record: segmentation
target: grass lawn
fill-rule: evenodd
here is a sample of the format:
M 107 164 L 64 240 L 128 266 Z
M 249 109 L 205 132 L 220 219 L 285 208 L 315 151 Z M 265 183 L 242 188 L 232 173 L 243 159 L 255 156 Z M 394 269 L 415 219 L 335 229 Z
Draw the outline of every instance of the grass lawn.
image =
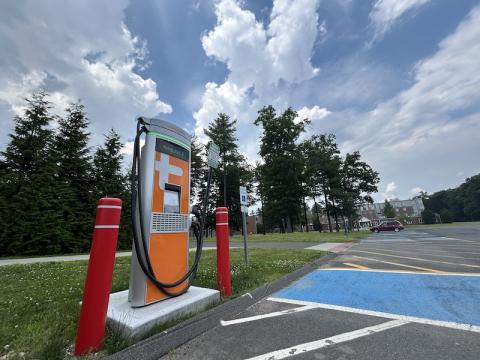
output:
M 0 358 L 5 355 L 5 359 L 66 359 L 73 350 L 73 345 L 87 266 L 87 261 L 41 263 L 25 265 L 0 266 L 0 282 L 2 286 L 0 297 Z M 250 249 L 250 267 L 245 267 L 242 250 L 231 250 L 232 282 L 234 296 L 238 296 L 295 270 L 323 255 L 321 252 L 305 250 Z M 204 251 L 194 285 L 212 288 L 216 288 L 216 251 Z M 112 292 L 128 289 L 130 258 L 116 258 Z M 110 331 L 106 339 L 106 353 L 117 351 L 129 344 Z
M 357 232 L 359 231 L 350 232 L 347 237 L 343 231 L 338 232 L 325 232 L 312 231 L 308 232 L 280 233 L 272 233 L 264 235 L 260 234 L 248 235 L 248 242 L 320 242 L 343 242 L 355 240 L 362 238 L 368 235 L 368 232 L 364 231 Z M 243 242 L 243 235 L 236 235 L 229 238 L 233 242 Z

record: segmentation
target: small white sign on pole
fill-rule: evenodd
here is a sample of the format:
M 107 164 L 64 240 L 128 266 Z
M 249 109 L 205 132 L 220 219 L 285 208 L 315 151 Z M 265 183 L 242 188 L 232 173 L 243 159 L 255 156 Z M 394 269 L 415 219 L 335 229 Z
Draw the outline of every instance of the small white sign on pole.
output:
M 246 206 L 248 205 L 248 200 L 246 187 L 242 186 L 240 186 L 240 204 Z

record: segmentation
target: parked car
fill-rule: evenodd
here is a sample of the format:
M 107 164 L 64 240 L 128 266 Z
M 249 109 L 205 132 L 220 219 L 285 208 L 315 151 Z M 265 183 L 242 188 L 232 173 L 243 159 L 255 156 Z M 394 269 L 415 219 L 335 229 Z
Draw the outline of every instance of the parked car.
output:
M 404 229 L 403 225 L 398 221 L 394 220 L 396 221 L 385 221 L 378 225 L 379 226 L 374 226 L 370 228 L 371 233 L 372 232 L 376 232 L 377 233 L 381 231 L 392 231 L 399 232 L 399 231 Z

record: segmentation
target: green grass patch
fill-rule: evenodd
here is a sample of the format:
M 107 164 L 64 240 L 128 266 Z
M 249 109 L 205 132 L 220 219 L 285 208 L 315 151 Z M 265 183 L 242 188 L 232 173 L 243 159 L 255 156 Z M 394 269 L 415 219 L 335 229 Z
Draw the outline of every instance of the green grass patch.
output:
M 7 355 L 6 359 L 64 359 L 70 356 L 75 335 L 87 266 L 87 261 L 73 261 L 4 266 L 0 267 L 0 282 L 2 286 L 0 294 L 0 356 Z M 248 267 L 244 265 L 243 250 L 231 250 L 232 278 L 232 286 L 235 297 L 297 269 L 319 257 L 324 254 L 314 251 L 303 250 L 251 249 L 250 254 L 250 263 Z M 198 271 L 193 285 L 212 288 L 216 288 L 216 251 L 204 251 Z M 112 292 L 128 289 L 130 257 L 116 258 Z M 106 351 L 110 353 L 130 345 L 131 340 L 121 338 L 114 329 L 108 329 L 106 341 Z M 176 323 L 172 322 L 154 330 L 158 332 Z
M 337 232 L 325 232 L 312 231 L 308 232 L 278 233 L 269 233 L 265 235 L 261 234 L 256 234 L 248 235 L 248 242 L 325 242 L 346 242 L 360 239 L 368 235 L 368 232 L 364 231 L 355 231 L 351 232 L 346 235 L 343 231 Z M 243 242 L 243 235 L 236 235 L 229 238 L 233 242 Z

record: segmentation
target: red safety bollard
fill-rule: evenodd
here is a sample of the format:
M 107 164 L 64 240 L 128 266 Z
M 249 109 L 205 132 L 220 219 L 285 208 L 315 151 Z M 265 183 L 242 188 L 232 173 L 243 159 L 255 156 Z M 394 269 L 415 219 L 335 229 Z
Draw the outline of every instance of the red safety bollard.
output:
M 114 266 L 122 204 L 122 200 L 115 198 L 101 198 L 98 203 L 97 207 L 96 218 L 88 267 L 83 296 L 74 353 L 77 356 L 101 349 L 105 331 L 106 320 Z
M 230 273 L 231 273 L 230 267 L 229 244 L 228 208 L 224 207 L 220 207 L 216 209 L 216 233 L 217 255 L 217 286 L 222 296 L 226 297 L 230 297 L 232 293 Z

